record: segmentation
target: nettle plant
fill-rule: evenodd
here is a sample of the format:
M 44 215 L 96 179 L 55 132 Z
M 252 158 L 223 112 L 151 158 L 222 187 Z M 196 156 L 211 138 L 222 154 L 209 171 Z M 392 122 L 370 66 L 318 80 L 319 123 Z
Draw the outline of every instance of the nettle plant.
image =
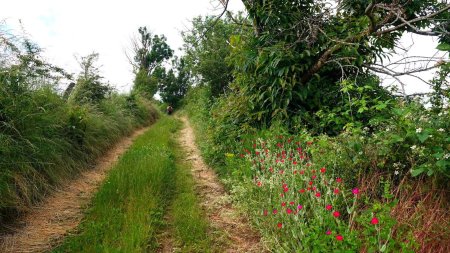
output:
M 285 138 L 279 136 L 274 139 L 258 139 L 253 141 L 250 147 L 244 149 L 244 153 L 239 156 L 251 163 L 252 179 L 250 189 L 242 196 L 253 214 L 254 220 L 263 235 L 278 252 L 291 252 L 295 250 L 301 252 L 323 252 L 328 249 L 337 252 L 356 252 L 362 249 L 369 252 L 387 252 L 401 249 L 405 251 L 407 246 L 393 239 L 395 221 L 389 215 L 391 209 L 395 202 L 383 207 L 379 204 L 367 203 L 367 198 L 363 197 L 364 193 L 360 191 L 357 185 L 347 185 L 345 179 L 335 175 L 333 171 L 314 163 L 311 159 L 308 149 L 312 142 L 301 143 L 293 138 Z

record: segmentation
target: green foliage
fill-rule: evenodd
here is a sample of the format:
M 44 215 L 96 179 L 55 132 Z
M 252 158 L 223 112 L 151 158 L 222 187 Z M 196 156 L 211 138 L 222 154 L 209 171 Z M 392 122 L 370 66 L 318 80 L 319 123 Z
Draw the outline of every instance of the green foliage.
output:
M 237 24 L 228 17 L 216 20 L 216 17 L 209 16 L 205 17 L 197 17 L 193 19 L 192 24 L 193 28 L 188 32 L 182 32 L 184 43 L 183 47 L 185 54 L 186 64 L 196 79 L 195 81 L 210 87 L 212 97 L 217 97 L 228 90 L 229 83 L 233 80 L 232 73 L 233 66 L 227 64 L 226 60 L 230 55 L 232 48 L 230 42 L 231 37 L 243 33 L 249 34 L 249 30 L 245 25 Z M 241 17 L 236 17 L 239 21 L 244 23 L 246 21 Z
M 135 77 L 133 90 L 151 99 L 158 89 L 158 84 L 160 83 L 165 71 L 161 64 L 173 56 L 173 51 L 167 43 L 165 35 L 153 35 L 149 32 L 148 32 L 146 27 L 140 27 L 138 30 L 141 38 L 132 41 L 134 54 L 134 63 L 132 63 L 135 69 L 136 76 Z
M 185 59 L 183 58 L 179 59 L 177 58 L 172 61 L 172 68 L 166 73 L 164 73 L 159 88 L 161 98 L 163 102 L 168 104 L 174 107 L 178 107 L 181 101 L 184 97 L 190 84 L 190 74 L 188 68 L 187 70 Z
M 82 71 L 79 75 L 74 89 L 69 98 L 69 100 L 78 103 L 91 103 L 95 104 L 104 99 L 112 92 L 112 88 L 102 82 L 102 78 L 99 74 L 99 69 L 95 65 L 99 57 L 98 53 L 93 53 L 85 57 L 81 57 L 80 67 L 82 67 Z

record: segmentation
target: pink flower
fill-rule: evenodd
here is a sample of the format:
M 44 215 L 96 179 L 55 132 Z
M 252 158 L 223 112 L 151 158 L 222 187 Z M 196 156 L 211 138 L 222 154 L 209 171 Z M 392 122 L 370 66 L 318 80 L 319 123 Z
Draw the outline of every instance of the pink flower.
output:
M 326 235 L 331 235 L 331 230 L 327 230 L 326 233 Z
M 359 194 L 359 189 L 358 188 L 354 188 L 352 191 L 353 194 L 355 195 Z
M 285 207 L 286 206 L 286 202 L 282 202 L 281 206 Z
M 330 211 L 332 209 L 332 205 L 327 205 L 326 208 L 326 210 Z
M 335 188 L 337 189 L 334 189 L 334 194 L 339 194 L 339 189 Z
M 313 180 L 317 178 L 316 174 L 315 176 L 314 174 L 312 177 Z
M 266 210 L 264 210 L 263 213 L 264 216 L 267 216 L 268 215 L 268 211 Z
M 277 214 L 278 213 L 277 209 L 274 209 L 273 212 L 273 214 Z
M 298 205 L 297 208 L 299 210 L 300 210 L 304 207 L 302 205 Z
M 341 184 L 342 180 L 341 178 L 337 178 L 336 180 L 339 184 L 340 182 Z
M 320 191 L 319 193 L 318 191 L 315 195 L 316 197 L 320 197 L 321 195 Z
M 342 241 L 343 240 L 343 236 L 341 235 L 337 235 L 336 238 L 338 241 Z
M 371 221 L 371 224 L 375 225 L 379 223 L 379 220 L 375 217 L 373 217 Z
M 289 208 L 286 210 L 287 214 L 291 214 L 292 212 L 293 211 Z
M 336 212 L 333 212 L 333 216 L 337 218 L 341 215 L 340 214 L 338 211 L 334 211 Z

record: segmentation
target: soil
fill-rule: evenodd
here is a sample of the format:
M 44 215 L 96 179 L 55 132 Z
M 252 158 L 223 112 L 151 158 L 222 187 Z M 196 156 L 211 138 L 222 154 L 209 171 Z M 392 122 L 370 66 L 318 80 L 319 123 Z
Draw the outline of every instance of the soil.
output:
M 181 131 L 180 142 L 185 151 L 187 160 L 191 161 L 192 165 L 192 174 L 196 183 L 196 191 L 199 196 L 200 203 L 206 214 L 211 225 L 211 234 L 215 231 L 223 231 L 229 241 L 222 252 L 262 252 L 264 251 L 260 242 L 261 238 L 256 232 L 252 230 L 248 220 L 241 216 L 232 205 L 230 196 L 223 187 L 214 171 L 205 164 L 195 143 L 195 136 L 187 118 L 182 116 L 181 120 L 184 122 L 184 127 Z
M 64 184 L 53 194 L 44 200 L 37 206 L 33 208 L 17 223 L 22 225 L 14 229 L 12 233 L 4 235 L 0 239 L 0 252 L 11 253 L 40 252 L 48 251 L 56 245 L 58 245 L 69 232 L 78 226 L 83 217 L 83 212 L 100 185 L 106 177 L 107 173 L 113 166 L 121 155 L 130 147 L 136 137 L 144 133 L 149 128 L 143 128 L 136 131 L 131 135 L 122 139 L 111 149 L 103 156 L 99 158 L 94 168 L 81 173 L 79 177 Z

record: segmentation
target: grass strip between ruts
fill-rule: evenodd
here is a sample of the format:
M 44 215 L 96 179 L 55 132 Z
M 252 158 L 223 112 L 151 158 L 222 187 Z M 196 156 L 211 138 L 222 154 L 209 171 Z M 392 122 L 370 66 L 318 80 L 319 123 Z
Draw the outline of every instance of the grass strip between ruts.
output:
M 211 241 L 207 234 L 208 224 L 199 205 L 194 189 L 194 182 L 189 172 L 190 166 L 181 148 L 174 139 L 176 131 L 181 127 L 181 122 L 171 117 L 162 117 L 150 130 L 138 138 L 110 172 L 107 178 L 93 199 L 84 219 L 74 235 L 69 236 L 62 245 L 53 250 L 53 252 L 152 252 L 158 249 L 157 236 L 163 228 L 174 231 L 173 235 L 174 246 L 184 252 L 210 252 L 215 250 L 209 246 Z M 166 214 L 170 217 L 167 225 L 163 219 Z

